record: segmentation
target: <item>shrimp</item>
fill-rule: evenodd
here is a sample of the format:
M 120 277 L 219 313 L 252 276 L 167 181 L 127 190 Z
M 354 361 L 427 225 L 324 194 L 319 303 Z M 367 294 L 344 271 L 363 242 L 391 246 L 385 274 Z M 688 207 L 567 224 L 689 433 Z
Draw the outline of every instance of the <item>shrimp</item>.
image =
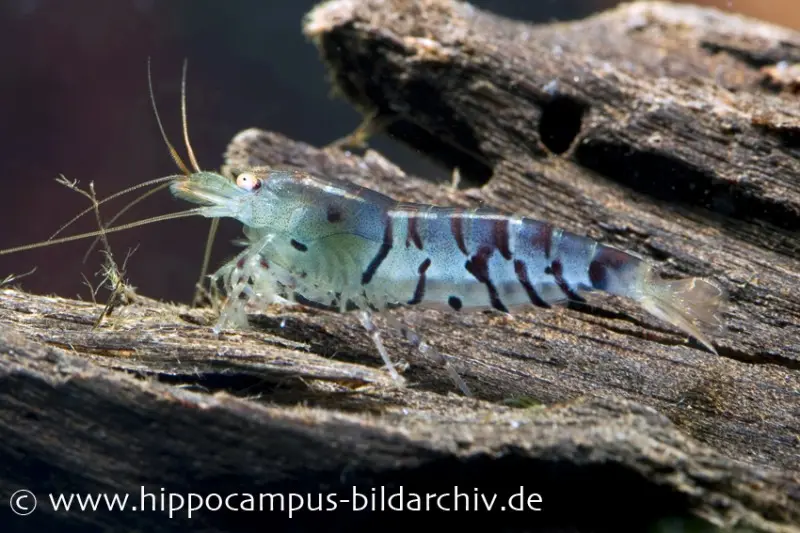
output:
M 700 327 L 716 325 L 724 291 L 710 281 L 700 278 L 661 280 L 651 264 L 632 254 L 530 218 L 505 215 L 486 208 L 466 210 L 430 205 L 401 203 L 372 190 L 294 170 L 253 168 L 239 174 L 234 182 L 210 171 L 176 179 L 170 186 L 173 196 L 200 205 L 199 215 L 210 218 L 231 217 L 243 224 L 247 248 L 211 277 L 222 282 L 230 299 L 217 327 L 236 320 L 246 302 L 279 297 L 302 304 L 345 312 L 356 309 L 389 369 L 393 368 L 372 322 L 372 315 L 400 306 L 456 312 L 495 310 L 504 313 L 523 307 L 547 308 L 569 301 L 585 302 L 584 292 L 601 291 L 634 300 L 652 315 L 669 323 L 698 340 L 708 351 L 717 352 Z M 411 340 L 425 352 L 447 362 L 411 331 Z M 462 380 L 454 378 L 461 391 L 467 391 Z
M 245 308 L 280 300 L 342 313 L 356 312 L 397 386 L 406 384 L 385 349 L 373 318 L 384 315 L 424 355 L 444 365 L 457 387 L 467 396 L 472 393 L 447 358 L 387 313 L 398 306 L 453 312 L 493 310 L 503 313 L 526 307 L 548 308 L 571 301 L 584 302 L 586 293 L 599 291 L 634 300 L 646 311 L 692 337 L 713 354 L 717 352 L 703 330 L 719 325 L 719 309 L 727 296 L 721 288 L 705 278 L 660 279 L 653 265 L 633 254 L 531 218 L 508 215 L 483 207 L 470 210 L 423 204 L 401 203 L 381 193 L 336 179 L 319 177 L 299 170 L 255 167 L 243 171 L 233 178 L 211 171 L 201 171 L 190 149 L 186 125 L 185 89 L 183 95 L 184 134 L 194 173 L 187 169 L 166 137 L 153 99 L 153 108 L 166 144 L 183 174 L 149 182 L 167 181 L 172 194 L 199 207 L 102 231 L 111 232 L 159 220 L 197 215 L 215 220 L 226 216 L 243 223 L 244 249 L 210 276 L 212 287 L 222 286 L 226 299 L 214 328 L 215 333 L 246 320 Z M 58 239 L 64 241 L 85 237 L 94 233 Z

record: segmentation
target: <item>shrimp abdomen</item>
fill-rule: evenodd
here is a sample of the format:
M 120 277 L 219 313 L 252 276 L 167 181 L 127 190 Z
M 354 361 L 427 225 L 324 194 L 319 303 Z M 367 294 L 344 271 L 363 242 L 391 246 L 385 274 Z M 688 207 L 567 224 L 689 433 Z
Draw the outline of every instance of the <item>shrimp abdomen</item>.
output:
M 633 299 L 651 314 L 672 324 L 713 350 L 701 329 L 717 322 L 718 308 L 725 296 L 716 285 L 699 278 L 668 281 L 657 279 L 649 263 L 632 254 L 530 218 L 507 216 L 483 209 L 468 211 L 430 206 L 398 205 L 389 212 L 392 240 L 391 249 L 386 253 L 381 272 L 376 273 L 373 290 L 384 288 L 401 304 L 460 311 L 492 309 L 505 312 L 524 306 L 547 307 L 568 301 L 583 301 L 585 292 L 600 291 Z

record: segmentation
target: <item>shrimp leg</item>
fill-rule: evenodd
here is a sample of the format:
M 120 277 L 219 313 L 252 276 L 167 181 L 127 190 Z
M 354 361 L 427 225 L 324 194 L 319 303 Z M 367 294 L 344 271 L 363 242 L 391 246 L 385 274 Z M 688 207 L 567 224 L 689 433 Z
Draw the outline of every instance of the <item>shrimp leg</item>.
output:
M 473 396 L 468 386 L 458 372 L 445 355 L 441 353 L 422 339 L 421 336 L 406 326 L 396 318 L 387 312 L 382 315 L 392 327 L 398 330 L 412 346 L 416 348 L 424 357 L 431 359 L 444 366 L 453 382 L 465 395 L 469 397 Z
M 405 381 L 397 371 L 389 356 L 387 351 L 384 346 L 381 338 L 380 331 L 374 323 L 372 318 L 372 314 L 369 311 L 361 310 L 357 312 L 362 325 L 370 336 L 377 349 L 385 363 L 388 370 L 391 375 L 393 380 L 401 387 L 405 385 Z

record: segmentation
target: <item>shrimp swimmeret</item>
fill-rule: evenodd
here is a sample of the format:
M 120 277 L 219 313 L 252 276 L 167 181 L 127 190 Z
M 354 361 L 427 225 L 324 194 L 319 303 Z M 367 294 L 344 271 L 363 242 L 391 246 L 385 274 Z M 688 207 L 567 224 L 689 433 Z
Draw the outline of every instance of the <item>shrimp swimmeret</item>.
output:
M 394 380 L 401 385 L 404 381 L 391 362 L 372 319 L 376 312 L 392 320 L 386 311 L 399 305 L 459 312 L 493 309 L 505 313 L 524 306 L 547 307 L 570 301 L 583 301 L 585 292 L 601 291 L 634 300 L 648 312 L 696 339 L 711 352 L 717 353 L 702 330 L 718 323 L 719 305 L 725 300 L 722 289 L 702 278 L 662 280 L 651 264 L 629 253 L 530 218 L 504 215 L 484 208 L 466 210 L 430 205 L 401 203 L 372 190 L 294 170 L 251 168 L 232 180 L 218 173 L 199 170 L 185 135 L 194 171 L 188 172 L 164 134 L 165 141 L 185 174 L 151 181 L 168 187 L 174 196 L 200 206 L 162 219 L 193 215 L 212 218 L 231 217 L 242 223 L 246 242 L 245 249 L 211 276 L 214 287 L 221 283 L 227 298 L 215 331 L 241 320 L 247 303 L 273 301 L 276 296 L 305 305 L 358 314 Z M 402 328 L 408 340 L 424 353 L 445 365 L 457 386 L 466 394 L 470 393 L 465 383 L 444 357 L 408 329 Z M 105 230 L 114 231 L 149 222 L 143 221 Z M 0 254 L 47 244 L 41 243 L 4 251 Z M 49 244 L 84 237 L 93 234 L 63 238 Z

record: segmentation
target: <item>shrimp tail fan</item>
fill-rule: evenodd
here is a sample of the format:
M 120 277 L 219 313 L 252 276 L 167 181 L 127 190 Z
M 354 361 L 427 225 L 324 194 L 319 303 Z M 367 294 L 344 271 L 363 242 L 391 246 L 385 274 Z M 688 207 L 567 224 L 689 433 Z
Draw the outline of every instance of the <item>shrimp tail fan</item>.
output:
M 660 279 L 652 271 L 648 271 L 642 283 L 639 301 L 643 308 L 653 315 L 675 326 L 694 338 L 713 353 L 717 353 L 707 336 L 707 332 L 718 332 L 723 329 L 721 318 L 723 307 L 727 301 L 727 295 L 722 288 L 704 278 L 688 278 L 673 280 Z

